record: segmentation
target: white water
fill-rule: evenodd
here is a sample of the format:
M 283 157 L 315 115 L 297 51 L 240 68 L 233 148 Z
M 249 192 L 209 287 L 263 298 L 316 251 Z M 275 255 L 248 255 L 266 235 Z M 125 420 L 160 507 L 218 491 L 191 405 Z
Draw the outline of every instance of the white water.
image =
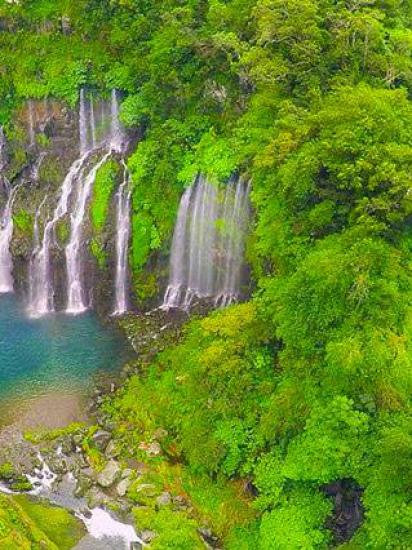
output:
M 33 165 L 31 170 L 30 173 L 30 179 L 35 182 L 38 182 L 39 180 L 40 169 L 45 158 L 47 154 L 46 152 L 41 152 Z
M 51 244 L 54 236 L 56 226 L 61 219 L 68 213 L 69 207 L 69 202 L 75 181 L 81 176 L 85 168 L 86 162 L 89 156 L 87 151 L 83 156 L 74 162 L 63 182 L 60 193 L 59 199 L 52 218 L 45 225 L 41 246 L 34 250 L 29 277 L 29 294 L 30 298 L 28 310 L 33 317 L 38 317 L 54 311 L 54 292 L 50 261 Z
M 13 288 L 14 284 L 12 272 L 13 266 L 12 258 L 10 250 L 10 245 L 13 232 L 13 220 L 12 213 L 13 203 L 18 189 L 18 185 L 10 191 L 9 196 L 1 217 L 0 228 L 0 293 L 6 293 L 13 292 Z
M 181 200 L 173 240 L 170 264 L 170 279 L 164 298 L 163 308 L 180 307 L 189 308 L 194 298 L 213 298 L 216 305 L 225 306 L 237 301 L 240 295 L 244 262 L 244 246 L 250 213 L 249 202 L 249 186 L 240 178 L 233 178 L 221 192 L 200 175 L 194 185 L 186 190 Z
M 87 208 L 97 171 L 106 162 L 113 151 L 120 152 L 124 143 L 123 131 L 118 118 L 119 111 L 118 100 L 115 90 L 113 91 L 110 104 L 103 101 L 97 104 L 98 109 L 96 118 L 96 103 L 91 95 L 88 99 L 83 88 L 80 92 L 79 119 L 79 133 L 80 157 L 74 161 L 61 186 L 57 203 L 52 218 L 45 223 L 42 240 L 35 241 L 29 272 L 29 300 L 28 311 L 32 317 L 39 317 L 54 311 L 54 277 L 51 253 L 52 248 L 58 245 L 56 241 L 56 229 L 60 221 L 70 214 L 70 239 L 65 250 L 67 281 L 67 313 L 82 313 L 89 305 L 84 282 L 83 227 L 86 221 Z M 97 160 L 94 166 L 89 162 L 97 156 Z M 38 214 L 34 223 L 38 223 Z
M 65 249 L 67 272 L 67 281 L 68 299 L 66 313 L 77 314 L 84 312 L 89 306 L 88 299 L 85 295 L 83 280 L 84 277 L 83 268 L 84 270 L 82 249 L 83 241 L 83 224 L 86 211 L 86 207 L 92 191 L 97 172 L 102 165 L 109 159 L 111 153 L 109 150 L 103 157 L 90 171 L 78 192 L 77 198 L 71 218 L 71 230 L 69 242 Z
M 123 163 L 124 172 L 123 181 L 116 195 L 116 265 L 115 282 L 115 303 L 113 315 L 121 315 L 127 312 L 128 308 L 128 248 L 130 237 L 130 210 L 131 204 L 130 175 L 127 166 Z
M 178 307 L 182 302 L 183 281 L 185 280 L 185 258 L 186 252 L 185 243 L 187 242 L 188 228 L 188 223 L 187 223 L 191 198 L 193 191 L 193 185 L 185 190 L 181 200 L 174 232 L 171 251 L 169 284 L 166 291 L 164 299 L 164 303 L 168 308 L 173 307 Z
M 80 513 L 76 514 L 84 523 L 89 533 L 93 538 L 98 540 L 107 538 L 108 539 L 120 539 L 122 542 L 125 550 L 129 549 L 132 542 L 139 542 L 143 544 L 141 540 L 137 535 L 135 530 L 132 525 L 122 523 L 113 518 L 107 511 L 101 508 L 95 508 L 91 510 L 90 509 L 91 517 L 87 517 Z
M 70 240 L 65 249 L 67 277 L 67 301 L 66 314 L 79 314 L 87 310 L 90 305 L 85 283 L 85 271 L 83 230 L 85 223 L 88 203 L 90 199 L 98 170 L 102 167 L 114 152 L 118 153 L 122 152 L 125 139 L 119 119 L 119 107 L 117 93 L 113 89 L 111 98 L 110 115 L 110 133 L 109 138 L 104 140 L 107 151 L 104 155 L 93 167 L 84 180 L 80 180 L 76 199 L 71 216 Z M 116 274 L 115 290 L 116 294 L 116 313 L 124 313 L 127 308 L 127 245 L 129 239 L 130 223 L 128 211 L 130 207 L 130 198 L 128 184 L 128 175 L 126 167 L 123 162 L 125 170 L 125 179 L 119 191 L 118 206 L 120 210 L 118 217 L 118 232 L 116 246 L 118 256 Z M 91 106 L 91 115 L 94 121 L 94 108 Z M 94 131 L 92 133 L 92 140 L 96 140 Z

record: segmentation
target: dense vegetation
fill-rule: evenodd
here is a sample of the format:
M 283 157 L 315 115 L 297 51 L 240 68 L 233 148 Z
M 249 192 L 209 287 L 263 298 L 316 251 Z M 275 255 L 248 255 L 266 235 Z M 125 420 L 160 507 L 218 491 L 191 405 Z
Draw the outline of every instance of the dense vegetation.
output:
M 134 181 L 132 258 L 136 282 L 152 251 L 168 248 L 178 200 L 185 185 L 201 170 L 220 183 L 237 169 L 253 179 L 252 201 L 257 215 L 247 251 L 257 289 L 250 301 L 191 323 L 182 342 L 159 355 L 109 406 L 112 415 L 128 421 L 124 436 L 137 450 L 143 433 L 161 426 L 170 433 L 163 446 L 170 457 L 184 467 L 187 490 L 196 502 L 196 485 L 206 488 L 198 506 L 205 518 L 215 506 L 212 491 L 245 478 L 254 487 L 245 511 L 229 511 L 227 525 L 217 530 L 226 548 L 307 549 L 339 544 L 341 548 L 406 549 L 412 547 L 412 428 L 410 405 L 412 382 L 411 357 L 412 133 L 412 6 L 404 0 L 208 0 L 152 2 L 136 0 L 28 0 L 12 4 L 0 3 L 0 120 L 13 135 L 13 112 L 25 98 L 52 96 L 74 104 L 81 84 L 106 92 L 113 86 L 123 91 L 122 117 L 125 124 L 144 128 L 144 138 L 128 161 Z M 327 525 L 334 506 L 324 487 L 342 481 L 361 489 L 365 519 L 349 542 L 338 543 Z M 174 546 L 156 542 L 158 548 L 198 548 L 190 518 L 180 520 L 163 510 L 157 517 L 160 531 L 166 525 L 180 537 Z M 102 184 L 93 220 L 97 227 L 107 205 L 110 173 Z M 232 487 L 231 500 L 242 499 Z

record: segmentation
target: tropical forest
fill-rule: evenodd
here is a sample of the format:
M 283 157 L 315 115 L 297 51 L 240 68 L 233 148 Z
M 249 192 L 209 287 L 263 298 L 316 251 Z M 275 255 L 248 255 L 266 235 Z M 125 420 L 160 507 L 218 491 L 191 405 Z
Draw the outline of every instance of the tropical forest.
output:
M 399 0 L 0 0 L 0 550 L 412 550 L 412 1 Z

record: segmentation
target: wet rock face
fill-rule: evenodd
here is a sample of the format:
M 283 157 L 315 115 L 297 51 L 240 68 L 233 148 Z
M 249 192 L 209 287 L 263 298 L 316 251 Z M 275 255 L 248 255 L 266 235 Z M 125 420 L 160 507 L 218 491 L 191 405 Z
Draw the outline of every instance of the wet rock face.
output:
M 333 499 L 334 503 L 334 509 L 333 514 L 328 520 L 326 526 L 334 533 L 334 540 L 336 544 L 341 544 L 350 540 L 363 521 L 363 508 L 361 500 L 362 490 L 353 480 L 345 479 L 329 484 L 323 488 L 324 493 Z

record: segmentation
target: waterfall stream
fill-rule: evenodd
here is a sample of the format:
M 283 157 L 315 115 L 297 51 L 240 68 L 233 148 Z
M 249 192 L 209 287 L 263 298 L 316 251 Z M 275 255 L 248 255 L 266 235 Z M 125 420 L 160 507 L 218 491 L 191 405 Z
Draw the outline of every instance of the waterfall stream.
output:
M 115 282 L 115 305 L 113 315 L 123 315 L 128 309 L 128 248 L 130 237 L 130 211 L 131 203 L 130 176 L 128 169 L 123 161 L 124 174 L 123 172 L 123 181 L 116 195 L 116 265 Z
M 6 293 L 13 292 L 14 283 L 12 274 L 13 264 L 12 258 L 10 250 L 10 245 L 13 232 L 13 219 L 12 212 L 14 199 L 18 190 L 18 185 L 10 191 L 9 196 L 1 217 L 0 234 L 0 293 Z
M 98 170 L 110 157 L 112 151 L 108 151 L 103 157 L 92 169 L 88 174 L 84 181 L 79 180 L 81 186 L 78 192 L 77 197 L 71 217 L 71 223 L 70 240 L 65 249 L 67 272 L 67 293 L 68 299 L 67 304 L 66 313 L 75 314 L 84 312 L 89 306 L 84 287 L 83 258 L 82 250 L 83 244 L 83 226 L 87 203 L 90 197 Z
M 217 306 L 226 306 L 238 300 L 241 293 L 242 274 L 244 263 L 244 247 L 250 214 L 249 199 L 250 185 L 241 178 L 232 178 L 222 191 L 210 183 L 201 174 L 193 186 L 187 189 L 182 197 L 178 213 L 173 239 L 170 264 L 170 279 L 164 298 L 163 309 L 177 307 L 189 308 L 194 298 L 212 298 Z
M 32 264 L 29 275 L 29 292 L 30 300 L 28 310 L 33 317 L 41 316 L 54 311 L 54 291 L 50 261 L 50 249 L 58 222 L 68 213 L 69 207 L 69 200 L 72 193 L 74 182 L 81 176 L 84 171 L 89 154 L 87 151 L 83 156 L 76 160 L 72 165 L 62 185 L 59 198 L 52 219 L 48 221 L 45 225 L 41 246 L 34 253 L 32 260 Z
M 80 157 L 74 161 L 60 188 L 57 204 L 51 218 L 45 223 L 42 239 L 39 234 L 39 217 L 43 202 L 39 207 L 35 216 L 34 237 L 34 246 L 29 269 L 29 303 L 28 310 L 31 316 L 38 317 L 54 311 L 54 278 L 51 253 L 53 247 L 57 245 L 56 232 L 59 223 L 70 215 L 70 238 L 65 250 L 67 285 L 67 302 L 66 313 L 77 314 L 86 310 L 89 306 L 89 300 L 85 278 L 85 256 L 84 227 L 87 220 L 87 209 L 98 170 L 103 166 L 113 153 L 121 153 L 125 142 L 124 132 L 119 120 L 119 107 L 117 94 L 114 89 L 109 103 L 102 101 L 97 106 L 92 96 L 86 97 L 85 91 L 81 88 L 79 111 L 79 139 Z M 124 180 L 117 194 L 116 265 L 115 296 L 115 314 L 123 314 L 127 309 L 127 255 L 130 232 L 130 202 L 129 173 L 123 160 Z

